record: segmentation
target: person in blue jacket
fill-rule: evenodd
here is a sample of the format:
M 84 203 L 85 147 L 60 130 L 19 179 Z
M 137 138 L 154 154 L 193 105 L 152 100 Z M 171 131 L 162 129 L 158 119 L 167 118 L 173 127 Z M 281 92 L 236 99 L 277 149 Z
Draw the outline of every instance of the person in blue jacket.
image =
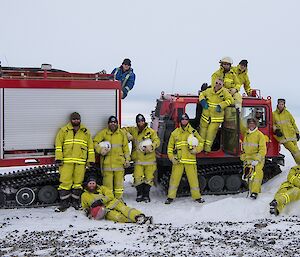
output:
M 123 99 L 127 97 L 129 91 L 134 87 L 135 81 L 135 75 L 132 68 L 131 67 L 131 60 L 127 58 L 125 59 L 124 59 L 121 66 L 113 70 L 112 73 L 114 76 L 114 78 L 122 83 L 122 87 L 121 98 Z

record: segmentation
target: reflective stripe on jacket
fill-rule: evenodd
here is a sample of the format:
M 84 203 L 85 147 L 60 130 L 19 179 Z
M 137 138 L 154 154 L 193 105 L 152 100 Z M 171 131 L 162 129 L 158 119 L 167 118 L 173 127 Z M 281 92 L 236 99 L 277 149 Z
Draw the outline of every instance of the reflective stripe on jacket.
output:
M 214 87 L 211 87 L 200 93 L 199 100 L 200 101 L 205 98 L 208 104 L 208 109 L 203 109 L 201 119 L 208 123 L 212 122 L 216 122 L 220 123 L 224 121 L 224 110 L 227 106 L 232 105 L 234 101 L 230 93 L 223 87 L 216 92 L 215 93 Z M 216 112 L 216 108 L 217 104 L 221 106 L 221 112 Z
M 187 164 L 196 164 L 196 155 L 191 153 L 189 149 L 189 146 L 187 140 L 190 134 L 192 134 L 197 138 L 199 142 L 197 148 L 197 152 L 201 152 L 203 149 L 204 141 L 196 130 L 189 124 L 184 128 L 182 127 L 177 128 L 172 132 L 169 140 L 167 154 L 168 152 L 168 159 L 172 159 L 176 157 L 180 163 Z
M 265 136 L 263 133 L 256 128 L 255 130 L 250 132 L 249 129 L 244 135 L 244 137 L 242 145 L 242 153 L 240 157 L 241 161 L 253 161 L 255 160 L 261 162 L 265 160 L 265 157 L 267 152 Z
M 56 137 L 56 141 L 55 160 L 62 160 L 66 163 L 71 163 L 84 164 L 87 162 L 95 162 L 95 156 L 92 138 L 90 133 L 88 129 L 81 123 L 79 130 L 74 135 L 73 125 L 70 123 L 60 129 Z
M 290 141 L 297 141 L 296 134 L 297 133 L 299 133 L 299 131 L 296 124 L 294 119 L 290 112 L 285 108 L 281 113 L 278 108 L 273 112 L 273 130 L 279 129 L 283 133 L 283 137 L 279 137 L 275 136 L 276 140 L 281 143 L 284 143 Z
M 128 132 L 133 136 L 131 157 L 134 162 L 139 163 L 144 163 L 144 165 L 152 165 L 156 163 L 156 158 L 155 149 L 159 147 L 160 143 L 160 140 L 157 135 L 156 131 L 151 128 L 149 128 L 147 123 L 146 122 L 146 127 L 139 134 L 139 131 L 137 126 L 127 127 L 121 128 L 125 131 Z M 140 142 L 147 139 L 151 139 L 152 143 L 152 146 L 154 150 L 153 152 L 145 154 L 144 152 L 140 151 L 139 146 Z

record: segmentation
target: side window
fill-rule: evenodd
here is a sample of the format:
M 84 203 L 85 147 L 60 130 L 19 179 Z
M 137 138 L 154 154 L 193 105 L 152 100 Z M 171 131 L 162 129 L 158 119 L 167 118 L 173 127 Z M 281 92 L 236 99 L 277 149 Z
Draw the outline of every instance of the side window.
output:
M 187 103 L 185 107 L 185 113 L 187 113 L 190 119 L 190 123 L 191 125 L 194 129 L 198 129 L 200 122 L 200 118 L 199 114 L 197 117 L 197 103 Z
M 242 109 L 241 118 L 242 126 L 243 124 L 246 128 L 247 126 L 247 119 L 251 118 L 255 118 L 258 122 L 258 127 L 266 127 L 266 108 L 262 107 L 243 107 Z
M 195 103 L 188 103 L 185 107 L 185 113 L 187 113 L 190 119 L 195 119 L 196 117 L 196 112 L 197 104 Z

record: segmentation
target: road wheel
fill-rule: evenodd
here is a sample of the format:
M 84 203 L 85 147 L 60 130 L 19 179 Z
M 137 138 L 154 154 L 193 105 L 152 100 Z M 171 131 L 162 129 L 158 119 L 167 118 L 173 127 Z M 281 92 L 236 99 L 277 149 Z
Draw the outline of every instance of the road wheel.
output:
M 30 188 L 25 187 L 20 189 L 19 189 L 16 194 L 16 198 L 15 198 L 18 205 L 25 206 L 31 205 L 34 201 L 36 196 L 34 191 Z

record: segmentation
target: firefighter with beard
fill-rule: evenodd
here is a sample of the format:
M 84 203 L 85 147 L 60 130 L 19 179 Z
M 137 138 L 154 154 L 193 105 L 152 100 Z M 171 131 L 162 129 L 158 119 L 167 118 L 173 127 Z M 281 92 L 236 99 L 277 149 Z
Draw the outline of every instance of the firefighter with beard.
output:
M 286 109 L 285 103 L 285 99 L 278 99 L 277 109 L 273 112 L 273 129 L 275 136 L 275 138 L 279 143 L 284 145 L 286 149 L 288 149 L 292 155 L 294 159 L 297 164 L 300 164 L 300 151 L 298 147 L 297 142 L 300 139 L 299 132 L 298 128 L 293 117 L 290 112 Z
M 65 126 L 60 129 L 56 137 L 55 162 L 59 167 L 60 179 L 59 177 L 60 184 L 58 188 L 61 202 L 59 207 L 54 211 L 60 212 L 65 211 L 70 205 L 70 198 L 72 198 L 72 206 L 77 210 L 80 206 L 80 197 L 82 190 L 82 183 L 84 179 L 86 164 L 94 166 L 95 162 L 95 156 L 92 138 L 89 131 L 81 122 L 81 118 L 79 113 L 75 112 L 70 115 L 70 122 Z
M 248 131 L 243 135 L 244 137 L 242 145 L 242 153 L 240 158 L 244 163 L 243 175 L 243 179 L 248 182 L 249 187 L 250 197 L 255 200 L 261 191 L 261 186 L 263 178 L 263 169 L 265 161 L 265 157 L 267 152 L 265 136 L 262 132 L 258 130 L 257 125 L 257 120 L 254 118 L 249 118 L 247 121 Z
M 137 195 L 136 202 L 150 202 L 150 197 L 149 195 L 150 189 L 154 184 L 154 174 L 157 168 L 156 163 L 155 149 L 160 146 L 160 141 L 157 135 L 156 131 L 149 127 L 146 122 L 145 117 L 141 114 L 136 115 L 136 122 L 137 126 L 131 127 L 124 127 L 123 129 L 127 132 L 128 140 L 132 142 L 132 151 L 131 158 L 134 162 L 134 171 L 133 175 L 134 179 L 134 185 L 137 191 Z
M 140 211 L 136 209 L 128 207 L 121 199 L 117 199 L 109 188 L 102 186 L 97 185 L 95 177 L 91 176 L 86 180 L 86 188 L 81 197 L 81 204 L 83 209 L 88 217 L 98 220 L 105 219 L 110 220 L 115 222 L 126 223 L 152 224 L 152 216 L 147 217 Z
M 187 178 L 190 186 L 190 190 L 192 198 L 199 203 L 203 203 L 204 201 L 201 197 L 198 179 L 197 168 L 196 154 L 201 152 L 203 149 L 203 140 L 196 130 L 189 124 L 189 117 L 186 113 L 180 116 L 180 127 L 175 129 L 171 134 L 168 145 L 168 157 L 172 163 L 172 170 L 170 180 L 169 182 L 168 197 L 164 204 L 171 204 L 176 197 L 177 190 L 181 180 L 184 171 L 186 172 Z
M 224 120 L 224 111 L 226 107 L 233 103 L 233 99 L 229 92 L 223 87 L 223 81 L 220 79 L 216 79 L 215 83 L 212 87 L 208 88 L 202 92 L 199 97 L 199 101 L 203 109 L 200 122 L 200 136 L 205 140 L 204 151 L 207 152 L 211 152 L 211 148 L 217 133 L 220 125 Z
M 286 181 L 282 183 L 279 189 L 276 193 L 274 199 L 270 204 L 270 213 L 275 215 L 277 216 L 283 210 L 285 206 L 291 202 L 295 201 L 300 200 L 300 165 L 298 165 L 291 168 Z
M 127 137 L 123 131 L 119 127 L 117 118 L 114 116 L 110 116 L 108 120 L 108 127 L 102 130 L 95 136 L 94 141 L 94 146 L 97 153 L 101 155 L 101 163 L 103 179 L 103 185 L 114 191 L 115 197 L 119 199 L 122 198 L 124 190 L 124 168 L 130 167 L 130 157 Z M 103 146 L 103 143 L 108 143 L 109 147 Z
M 232 66 L 233 62 L 231 58 L 229 57 L 225 57 L 220 60 L 220 66 L 219 70 L 218 70 L 212 74 L 211 78 L 211 85 L 214 86 L 217 79 L 222 79 L 224 83 L 224 86 L 232 96 L 234 100 L 235 107 L 240 109 L 239 110 L 241 111 L 242 103 L 242 97 L 240 93 L 239 92 L 241 85 L 239 80 L 236 74 L 231 66 Z

